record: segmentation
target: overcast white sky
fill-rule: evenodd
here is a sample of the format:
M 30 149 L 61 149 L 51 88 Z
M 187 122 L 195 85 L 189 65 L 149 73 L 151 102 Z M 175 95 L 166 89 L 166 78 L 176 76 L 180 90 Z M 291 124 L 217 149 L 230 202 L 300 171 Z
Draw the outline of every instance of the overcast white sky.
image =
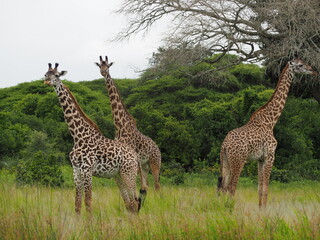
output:
M 134 78 L 140 75 L 136 72 L 145 69 L 148 65 L 148 59 L 151 55 L 161 44 L 161 39 L 165 31 L 165 24 L 156 25 L 146 36 L 139 35 L 127 40 L 115 43 L 109 41 L 128 24 L 125 17 L 113 12 L 121 5 L 122 0 L 4 0 L 0 0 L 0 82 L 0 88 L 12 86 L 25 82 L 41 79 L 46 71 L 48 62 L 59 63 L 59 70 L 69 71 L 65 78 L 72 81 L 91 80 L 100 78 L 99 69 L 92 63 L 98 60 L 99 55 L 108 55 L 110 61 L 116 62 L 110 70 L 112 78 Z

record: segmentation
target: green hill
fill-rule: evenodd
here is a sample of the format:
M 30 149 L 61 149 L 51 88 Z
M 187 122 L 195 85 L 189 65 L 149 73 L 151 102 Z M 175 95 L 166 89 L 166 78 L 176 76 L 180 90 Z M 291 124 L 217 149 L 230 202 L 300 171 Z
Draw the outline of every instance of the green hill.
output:
M 244 124 L 249 118 L 253 111 L 266 102 L 273 93 L 263 75 L 264 70 L 254 65 L 246 65 L 242 64 L 229 70 L 197 78 L 190 78 L 181 71 L 169 71 L 165 74 L 157 75 L 149 69 L 139 80 L 121 79 L 116 81 L 125 104 L 132 115 L 136 118 L 139 130 L 156 141 L 161 150 L 165 169 L 174 166 L 182 171 L 200 171 L 204 170 L 214 172 L 219 171 L 219 156 L 220 146 L 226 134 L 231 130 Z M 64 120 L 63 115 L 53 88 L 45 85 L 40 81 L 23 83 L 13 87 L 0 89 L 0 167 L 11 168 L 33 152 L 42 151 L 37 144 L 29 144 L 40 140 L 46 143 L 45 151 L 60 157 L 55 158 L 63 164 L 69 164 L 68 154 L 72 146 L 72 140 Z M 283 113 L 275 129 L 275 135 L 278 141 L 278 147 L 276 153 L 275 168 L 272 175 L 273 179 L 284 181 L 288 181 L 301 178 L 320 179 L 320 150 L 320 123 L 319 104 L 311 99 L 301 99 L 289 97 Z M 94 120 L 108 138 L 114 138 L 114 130 L 109 101 L 103 78 L 91 81 L 76 82 L 64 81 L 73 93 L 86 114 Z M 249 176 L 255 176 L 257 171 L 256 163 L 250 163 L 245 169 L 243 174 Z M 188 69 L 195 72 L 202 71 L 209 66 L 196 66 Z

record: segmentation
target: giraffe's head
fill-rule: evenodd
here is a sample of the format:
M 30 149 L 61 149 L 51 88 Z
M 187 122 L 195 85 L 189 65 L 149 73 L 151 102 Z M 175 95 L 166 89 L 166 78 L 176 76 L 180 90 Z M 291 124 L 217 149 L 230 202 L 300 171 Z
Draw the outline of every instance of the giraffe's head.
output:
M 113 64 L 113 62 L 109 63 L 108 62 L 108 58 L 109 57 L 105 56 L 105 60 L 104 61 L 101 55 L 100 58 L 100 63 L 96 63 L 98 62 L 94 63 L 100 68 L 100 72 L 103 77 L 108 77 L 109 75 L 109 69 Z
M 317 72 L 312 69 L 312 67 L 307 64 L 303 61 L 297 57 L 296 56 L 293 60 L 289 61 L 289 65 L 294 72 L 297 73 L 309 74 L 313 75 L 317 75 Z
M 53 69 L 51 63 L 48 63 L 49 68 L 48 70 L 45 74 L 45 78 L 44 83 L 51 86 L 55 86 L 59 84 L 61 80 L 60 81 L 59 77 L 64 75 L 68 72 L 67 71 L 63 71 L 59 72 L 57 69 L 57 67 L 60 65 L 57 63 L 55 63 L 55 67 Z

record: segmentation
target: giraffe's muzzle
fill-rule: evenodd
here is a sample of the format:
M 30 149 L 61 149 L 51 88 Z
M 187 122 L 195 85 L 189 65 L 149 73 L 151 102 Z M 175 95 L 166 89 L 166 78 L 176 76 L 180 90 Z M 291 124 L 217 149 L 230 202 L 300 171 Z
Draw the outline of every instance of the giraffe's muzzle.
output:
M 44 84 L 48 85 L 52 85 L 51 84 L 50 80 L 46 80 L 45 79 Z

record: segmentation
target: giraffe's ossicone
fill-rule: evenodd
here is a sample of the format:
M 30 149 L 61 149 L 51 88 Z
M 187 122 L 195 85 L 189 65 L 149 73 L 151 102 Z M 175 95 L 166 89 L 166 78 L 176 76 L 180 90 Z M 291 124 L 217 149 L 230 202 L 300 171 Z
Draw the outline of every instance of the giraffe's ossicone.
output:
M 241 172 L 245 164 L 249 160 L 258 160 L 258 183 L 259 207 L 265 207 L 267 203 L 268 187 L 271 170 L 274 162 L 277 143 L 273 133 L 274 127 L 280 116 L 285 104 L 294 73 L 315 74 L 312 68 L 299 59 L 295 58 L 287 63 L 281 74 L 276 88 L 272 96 L 266 104 L 253 113 L 248 122 L 243 126 L 229 132 L 223 141 L 220 154 L 221 175 L 218 179 L 218 191 L 228 192 L 232 195 L 234 195 Z
M 136 179 L 138 168 L 137 155 L 132 149 L 121 142 L 109 139 L 103 136 L 96 124 L 84 113 L 71 92 L 62 82 L 60 79 L 67 71 L 57 71 L 58 64 L 56 63 L 54 69 L 49 63 L 49 69 L 46 73 L 44 83 L 53 86 L 56 92 L 63 111 L 65 120 L 68 126 L 71 136 L 73 137 L 74 143 L 72 150 L 69 155 L 73 169 L 74 179 L 76 190 L 75 205 L 75 209 L 78 214 L 81 210 L 82 196 L 83 190 L 85 193 L 85 203 L 87 211 L 91 211 L 92 193 L 92 176 L 114 178 L 120 190 L 127 209 L 132 212 L 138 212 L 141 204 L 141 199 L 137 199 L 136 188 Z

